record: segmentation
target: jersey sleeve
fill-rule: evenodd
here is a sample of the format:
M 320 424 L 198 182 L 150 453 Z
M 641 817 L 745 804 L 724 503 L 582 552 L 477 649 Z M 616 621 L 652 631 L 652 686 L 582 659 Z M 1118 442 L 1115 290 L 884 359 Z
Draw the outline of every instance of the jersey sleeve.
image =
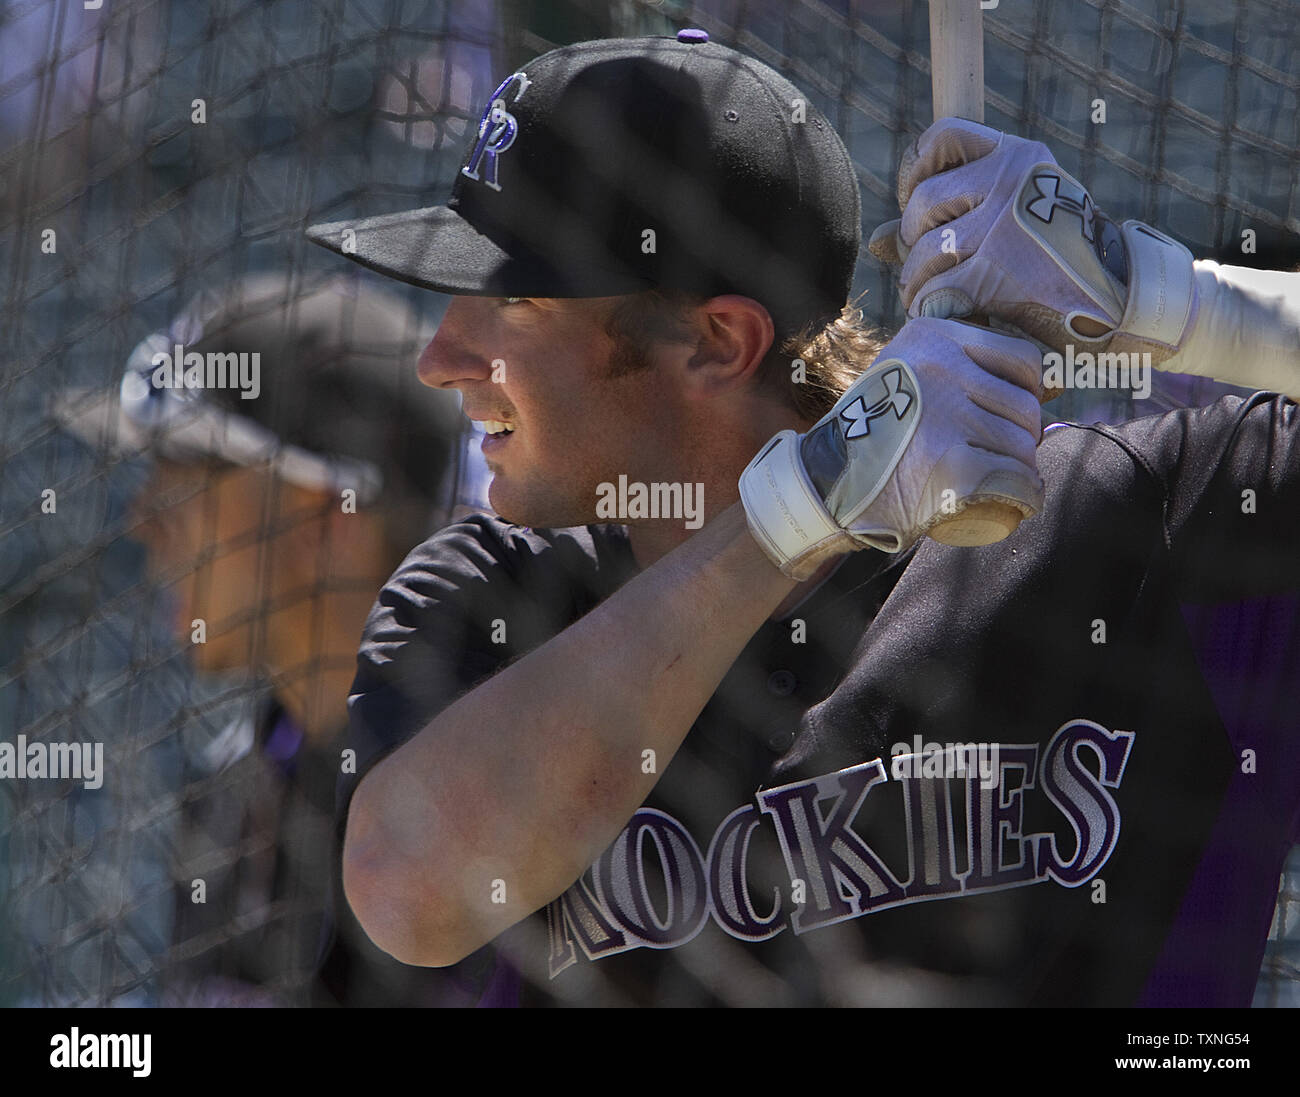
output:
M 364 627 L 349 704 L 348 749 L 354 751 L 353 765 L 344 764 L 337 787 L 329 926 L 321 947 L 321 982 L 334 1002 L 355 1006 L 513 1004 L 517 996 L 512 969 L 488 946 L 448 969 L 429 969 L 403 965 L 371 944 L 342 895 L 342 849 L 351 797 L 369 769 L 420 731 L 463 693 L 562 630 L 630 575 L 631 554 L 621 528 L 597 526 L 557 531 L 531 531 L 480 513 L 448 527 L 412 551 L 382 589 Z
M 494 589 L 510 574 L 509 558 L 485 527 L 472 521 L 451 526 L 409 554 L 381 591 L 367 619 L 357 657 L 357 671 L 349 697 L 349 745 L 355 752 L 356 773 L 344 782 L 342 794 L 345 803 L 364 774 L 388 752 L 403 743 L 465 691 L 502 664 L 504 653 L 491 645 L 484 612 L 493 600 Z
M 1287 396 L 1259 391 L 1247 397 L 1228 396 L 1208 406 L 1184 409 L 1106 429 L 1155 482 L 1162 504 L 1163 534 L 1185 602 L 1224 602 L 1300 591 L 1300 408 Z
M 474 515 L 438 533 L 411 553 L 384 586 L 366 622 L 357 659 L 357 671 L 349 698 L 349 747 L 355 751 L 355 773 L 342 774 L 337 810 L 341 827 L 354 789 L 373 765 L 416 734 L 463 693 L 562 630 L 620 582 L 630 558 L 625 539 L 606 527 L 537 532 L 510 525 L 486 515 Z

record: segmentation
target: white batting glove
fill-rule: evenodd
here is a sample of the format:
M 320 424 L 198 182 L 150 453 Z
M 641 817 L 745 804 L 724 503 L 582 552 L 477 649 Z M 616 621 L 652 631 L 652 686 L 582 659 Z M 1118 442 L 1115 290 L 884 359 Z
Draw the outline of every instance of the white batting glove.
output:
M 904 157 L 897 182 L 902 219 L 881 225 L 872 236 L 869 249 L 884 262 L 901 263 L 901 296 L 910 316 L 950 317 L 984 313 L 1001 319 L 1060 353 L 1071 343 L 1077 351 L 1148 352 L 1157 367 L 1177 352 L 1195 317 L 1196 295 L 1192 256 L 1186 248 L 1148 226 L 1132 220 L 1117 226 L 1098 210 L 1083 187 L 1058 166 L 1047 147 L 964 120 L 948 118 L 929 126 Z
M 768 442 L 743 472 L 738 485 L 751 532 L 769 557 L 791 578 L 805 580 L 829 557 L 870 546 L 893 554 L 910 546 L 937 523 L 952 518 L 972 503 L 997 500 L 1031 517 L 1043 505 L 1044 485 L 1036 470 L 1036 446 L 1041 437 L 1041 415 L 1038 397 L 1041 356 L 1037 348 L 1023 340 L 952 320 L 922 319 L 909 322 L 835 405 L 807 434 L 784 430 Z

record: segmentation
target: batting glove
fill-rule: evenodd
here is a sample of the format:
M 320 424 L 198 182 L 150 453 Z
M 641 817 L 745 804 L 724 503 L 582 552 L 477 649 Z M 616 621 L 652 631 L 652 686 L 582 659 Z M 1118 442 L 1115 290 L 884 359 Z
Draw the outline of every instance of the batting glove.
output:
M 1098 209 L 1085 189 L 1057 165 L 1047 146 L 951 117 L 932 124 L 905 154 L 899 173 L 898 194 L 902 218 L 880 226 L 869 241 L 870 250 L 885 263 L 901 263 L 901 296 L 910 316 L 955 317 L 982 313 L 995 316 L 1062 354 L 1069 343 L 1077 350 L 1148 353 L 1157 366 L 1176 353 L 1196 315 L 1196 289 L 1191 252 L 1165 235 L 1133 219 L 1117 226 Z
M 768 556 L 790 578 L 805 580 L 829 557 L 871 546 L 893 554 L 910 546 L 937 523 L 956 517 L 972 502 L 1002 501 L 1029 518 L 1043 505 L 1044 485 L 1036 470 L 1036 446 L 1042 435 L 1038 393 L 1041 356 L 1037 348 L 1023 340 L 952 320 L 922 319 L 909 322 L 826 415 L 806 435 L 785 429 L 770 440 L 744 470 L 738 485 L 751 532 Z

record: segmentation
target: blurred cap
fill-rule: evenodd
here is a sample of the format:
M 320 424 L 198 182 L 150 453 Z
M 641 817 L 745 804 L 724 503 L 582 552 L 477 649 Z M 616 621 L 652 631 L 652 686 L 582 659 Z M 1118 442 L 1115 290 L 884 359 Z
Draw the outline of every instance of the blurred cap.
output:
M 280 477 L 301 487 L 331 492 L 352 487 L 364 501 L 391 491 L 447 503 L 463 421 L 456 395 L 420 385 L 414 363 L 433 330 L 401 299 L 336 278 L 309 290 L 293 291 L 284 275 L 258 274 L 195 297 L 166 329 L 149 335 L 131 352 L 118 391 L 73 392 L 56 400 L 54 413 L 61 424 L 89 443 L 120 455 L 148 452 L 180 462 L 215 459 L 238 465 L 269 464 Z
M 856 175 L 840 137 L 802 93 L 772 69 L 692 30 L 670 37 L 583 42 L 541 55 L 504 80 L 491 96 L 446 205 L 312 227 L 308 238 L 372 269 L 421 287 L 454 294 L 535 297 L 614 296 L 662 287 L 703 294 L 740 293 L 763 302 L 781 332 L 832 319 L 847 302 L 860 242 L 860 202 Z

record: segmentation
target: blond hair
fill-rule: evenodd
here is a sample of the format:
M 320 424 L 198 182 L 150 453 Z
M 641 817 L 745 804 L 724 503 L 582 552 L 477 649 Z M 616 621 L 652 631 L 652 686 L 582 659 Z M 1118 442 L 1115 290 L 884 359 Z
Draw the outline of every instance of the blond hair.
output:
M 759 369 L 759 386 L 783 399 L 804 421 L 815 422 L 828 412 L 857 377 L 874 361 L 889 338 L 864 320 L 862 310 L 847 304 L 840 315 L 822 326 L 810 325 L 795 333 L 778 333 Z M 614 306 L 606 319 L 605 330 L 615 344 L 611 356 L 612 377 L 648 368 L 652 362 L 645 348 L 659 342 L 685 342 L 691 339 L 691 329 L 686 317 L 687 310 L 704 302 L 708 298 L 672 290 L 654 289 L 625 297 Z

